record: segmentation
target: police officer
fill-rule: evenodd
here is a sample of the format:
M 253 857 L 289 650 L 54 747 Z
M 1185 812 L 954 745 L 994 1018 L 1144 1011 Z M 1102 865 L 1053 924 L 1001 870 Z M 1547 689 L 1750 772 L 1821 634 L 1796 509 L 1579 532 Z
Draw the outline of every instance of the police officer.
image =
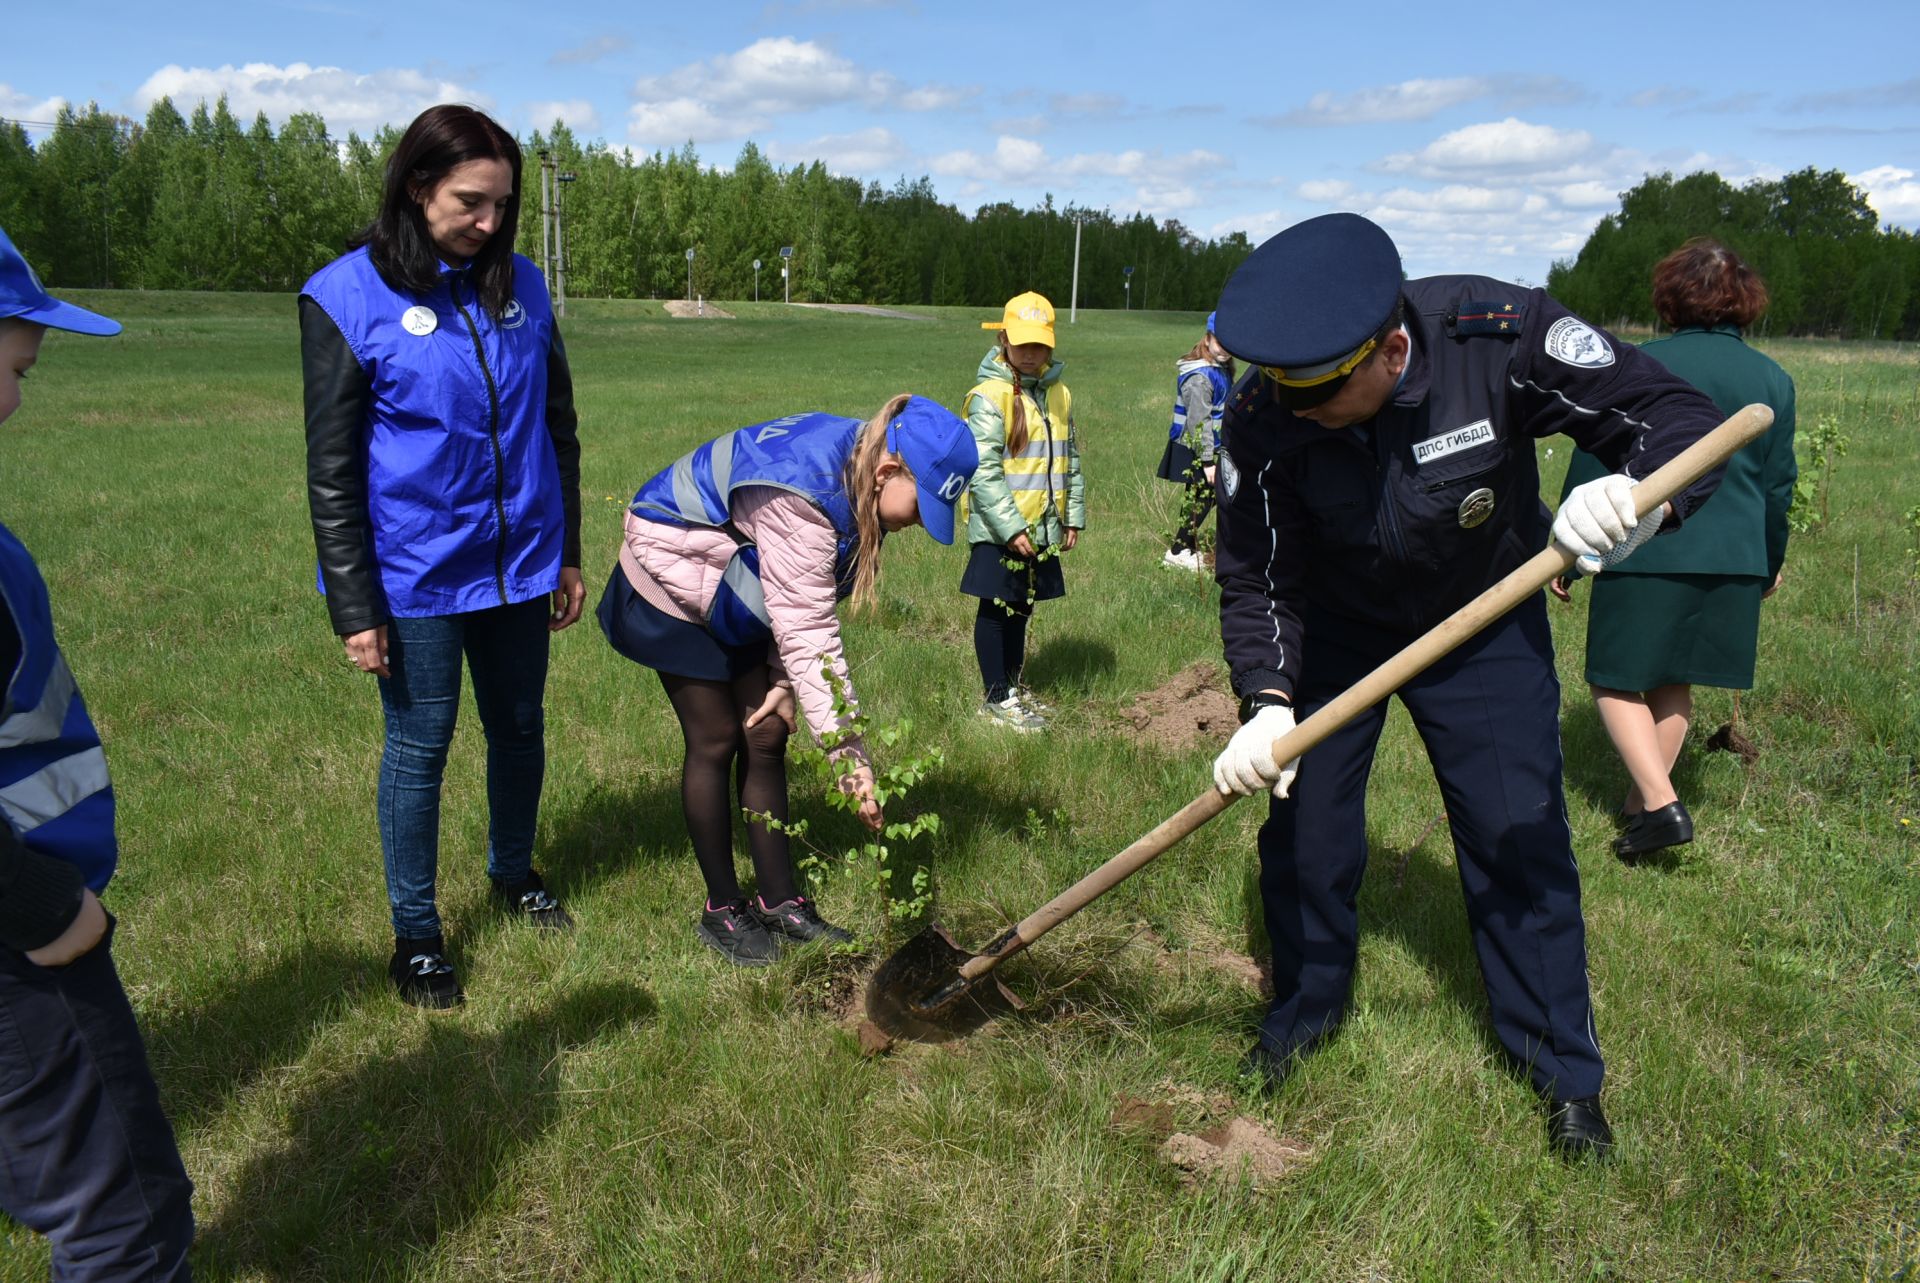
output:
M 1219 342 L 1250 365 L 1224 415 L 1217 561 L 1223 640 L 1244 723 L 1214 765 L 1221 791 L 1274 793 L 1259 839 L 1262 900 L 1273 949 L 1274 998 L 1247 1063 L 1271 1088 L 1342 1018 L 1357 950 L 1356 898 L 1366 861 L 1365 785 L 1386 712 L 1384 700 L 1284 769 L 1271 760 L 1273 740 L 1537 552 L 1550 536 L 1535 460 L 1535 438 L 1565 432 L 1611 471 L 1568 495 L 1551 536 L 1597 571 L 1700 504 L 1717 478 L 1702 481 L 1646 522 L 1635 521 L 1630 487 L 1720 421 L 1714 404 L 1653 361 L 1573 315 L 1542 291 L 1469 275 L 1404 280 L 1398 252 L 1385 231 L 1359 215 L 1333 214 L 1300 223 L 1261 245 L 1228 280 L 1216 313 Z M 1499 1042 L 1547 1102 L 1550 1144 L 1564 1156 L 1605 1155 L 1613 1140 L 1599 1103 L 1604 1068 L 1591 1014 L 1578 877 L 1564 805 L 1555 664 L 1543 598 L 1539 594 L 1398 690 L 1432 760 L 1447 809 L 1475 944 Z

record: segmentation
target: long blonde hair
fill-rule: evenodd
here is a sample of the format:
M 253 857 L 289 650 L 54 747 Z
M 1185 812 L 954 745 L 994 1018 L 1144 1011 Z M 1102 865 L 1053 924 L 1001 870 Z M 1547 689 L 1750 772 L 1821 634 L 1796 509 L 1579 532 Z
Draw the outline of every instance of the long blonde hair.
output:
M 843 474 L 843 484 L 853 510 L 857 535 L 850 606 L 856 611 L 870 610 L 875 602 L 879 567 L 878 560 L 883 532 L 878 508 L 880 491 L 873 481 L 881 462 L 892 459 L 910 479 L 912 475 L 903 458 L 887 449 L 887 427 L 910 400 L 910 394 L 903 393 L 890 398 L 860 430 Z
M 1029 435 L 1024 408 L 1022 375 L 1012 362 L 1005 330 L 999 332 L 1000 359 L 1010 373 L 1014 394 L 1011 401 L 1012 421 L 1004 425 L 1006 438 L 1006 455 L 1011 456 L 1018 455 L 1028 445 Z M 1037 390 L 1038 379 L 1034 382 Z

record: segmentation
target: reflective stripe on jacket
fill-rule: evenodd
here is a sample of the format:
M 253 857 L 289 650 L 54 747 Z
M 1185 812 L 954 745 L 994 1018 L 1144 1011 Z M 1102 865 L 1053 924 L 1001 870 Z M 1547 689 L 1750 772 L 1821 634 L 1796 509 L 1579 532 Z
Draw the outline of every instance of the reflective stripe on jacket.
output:
M 25 847 L 75 864 L 93 891 L 103 891 L 117 863 L 113 796 L 101 742 L 55 638 L 45 584 L 30 554 L 4 526 L 0 526 L 0 589 L 19 636 L 20 656 L 0 709 L 0 810 Z
M 1220 427 L 1231 386 L 1225 371 L 1207 360 L 1181 360 L 1177 365 L 1173 414 L 1168 438 L 1173 441 L 1185 441 L 1195 454 L 1208 459 L 1218 447 Z M 1206 374 L 1211 396 L 1211 410 L 1204 428 L 1206 439 L 1201 438 L 1202 425 L 1192 425 L 1194 431 L 1189 435 L 1188 412 L 1184 390 L 1189 380 L 1201 373 Z
M 1036 380 L 1022 380 L 1021 398 L 1029 438 L 1017 455 L 1007 451 L 1014 395 L 1011 372 L 993 348 L 979 366 L 979 382 L 966 397 L 967 422 L 978 446 L 980 462 L 968 488 L 968 542 L 1005 544 L 1025 531 L 1042 546 L 1060 543 L 1063 528 L 1085 528 L 1083 488 L 1071 409 L 1071 394 L 1059 378 L 1064 366 L 1056 361 Z M 1036 383 L 1044 392 L 1044 405 L 1033 396 Z
M 642 485 L 628 509 L 635 517 L 674 525 L 715 527 L 735 533 L 730 517 L 734 492 L 743 486 L 769 486 L 802 496 L 829 519 L 837 535 L 835 576 L 839 598 L 849 593 L 857 534 L 852 506 L 845 490 L 844 473 L 863 421 L 815 412 L 806 412 L 742 428 L 699 446 Z M 760 550 L 736 533 L 739 546 L 723 574 L 706 615 L 706 627 L 724 644 L 738 646 L 765 639 L 773 633 L 760 578 Z

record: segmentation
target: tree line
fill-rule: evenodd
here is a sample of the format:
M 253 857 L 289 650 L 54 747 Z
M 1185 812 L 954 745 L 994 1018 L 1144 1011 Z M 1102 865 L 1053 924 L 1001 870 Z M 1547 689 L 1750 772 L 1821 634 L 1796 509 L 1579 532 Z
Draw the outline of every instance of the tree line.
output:
M 597 142 L 582 145 L 562 122 L 526 140 L 517 249 L 538 261 L 542 237 L 538 153 L 546 150 L 575 179 L 563 186 L 567 287 L 571 296 L 750 298 L 758 259 L 761 298 L 781 297 L 779 248 L 790 247 L 794 301 L 998 306 L 1016 292 L 1035 288 L 1065 306 L 1071 282 L 1076 219 L 1082 224 L 1079 300 L 1084 307 L 1211 309 L 1227 276 L 1251 248 L 1244 234 L 1204 241 L 1176 222 L 1044 202 L 1029 210 L 997 202 L 968 215 L 937 198 L 928 177 L 883 186 L 831 174 L 820 161 L 781 169 L 748 142 L 729 172 L 703 163 L 693 147 L 641 156 Z M 338 253 L 374 213 L 397 128 L 336 140 L 318 114 L 294 114 L 276 131 L 263 113 L 244 126 L 223 99 L 185 115 L 163 98 L 139 122 L 89 106 L 62 109 L 49 135 L 35 144 L 19 123 L 0 124 L 0 222 L 52 287 L 291 291 Z
M 1807 168 L 1773 180 L 1756 179 L 1737 188 L 1713 172 L 1651 175 L 1621 196 L 1621 210 L 1602 219 L 1574 260 L 1555 263 L 1548 276 L 1548 290 L 1575 311 L 1604 323 L 1654 323 L 1649 284 L 1655 263 L 1692 236 L 1711 235 L 1729 246 L 1766 279 L 1771 307 L 1755 327 L 1762 333 L 1910 340 L 1920 336 L 1920 239 L 1900 228 L 1882 228 L 1863 194 L 1840 172 Z

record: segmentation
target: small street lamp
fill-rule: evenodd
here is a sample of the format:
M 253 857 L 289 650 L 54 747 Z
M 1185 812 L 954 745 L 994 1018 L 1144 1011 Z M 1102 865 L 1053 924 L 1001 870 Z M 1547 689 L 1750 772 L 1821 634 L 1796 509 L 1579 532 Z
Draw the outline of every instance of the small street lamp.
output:
M 690 247 L 684 252 L 687 265 L 687 301 L 693 301 L 693 290 L 692 275 L 695 256 L 695 249 Z
M 755 258 L 752 262 L 754 274 L 754 301 L 758 303 L 758 279 L 760 270 L 762 266 L 762 262 L 759 258 Z

